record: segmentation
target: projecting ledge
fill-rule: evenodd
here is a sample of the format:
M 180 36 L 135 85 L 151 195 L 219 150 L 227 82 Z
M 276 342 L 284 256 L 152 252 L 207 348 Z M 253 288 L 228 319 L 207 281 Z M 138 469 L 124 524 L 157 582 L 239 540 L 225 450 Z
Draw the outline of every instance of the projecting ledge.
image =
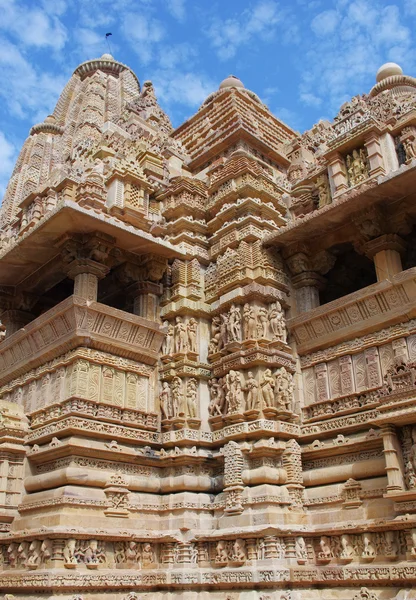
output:
M 0 385 L 77 347 L 89 347 L 152 365 L 156 364 L 159 352 L 165 333 L 157 323 L 129 313 L 95 302 L 89 302 L 77 296 L 71 296 L 37 318 L 2 342 L 0 346 Z
M 300 354 L 305 354 L 337 344 L 388 326 L 396 323 L 410 320 L 416 316 L 416 266 L 396 275 L 390 279 L 387 279 L 309 311 L 297 317 L 288 320 L 287 325 L 297 343 L 297 349 Z

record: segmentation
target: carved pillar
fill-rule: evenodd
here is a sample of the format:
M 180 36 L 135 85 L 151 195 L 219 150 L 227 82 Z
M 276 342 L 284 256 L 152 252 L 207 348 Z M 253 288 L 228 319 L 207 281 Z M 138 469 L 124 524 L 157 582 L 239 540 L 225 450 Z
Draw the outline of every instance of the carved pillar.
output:
M 328 159 L 329 174 L 333 184 L 334 196 L 340 194 L 348 189 L 348 182 L 346 173 L 345 164 L 343 156 L 339 153 L 336 153 Z
M 366 243 L 365 248 L 366 255 L 374 261 L 378 281 L 388 279 L 402 271 L 401 253 L 405 251 L 405 243 L 397 234 L 384 234 Z
M 370 167 L 370 176 L 376 175 L 377 176 L 385 174 L 385 169 L 383 156 L 379 139 L 379 135 L 375 132 L 371 132 L 366 139 L 364 144 L 367 150 L 369 163 Z
M 98 281 L 106 276 L 109 272 L 109 268 L 101 264 L 89 259 L 76 259 L 68 265 L 67 272 L 69 278 L 74 279 L 74 295 L 79 296 L 90 302 L 97 301 L 98 293 Z
M 381 427 L 381 431 L 383 439 L 384 451 L 388 483 L 387 488 L 388 491 L 401 491 L 406 489 L 403 473 L 403 461 L 401 448 L 397 437 L 394 425 L 387 424 Z
M 133 283 L 127 290 L 127 294 L 133 301 L 133 313 L 137 315 L 153 321 L 157 319 L 158 313 L 159 298 L 163 292 L 163 288 L 161 284 L 148 281 Z
M 309 271 L 308 272 L 304 272 L 297 275 L 292 278 L 292 282 L 296 290 L 296 303 L 299 314 L 313 309 L 320 305 L 319 296 L 319 291 L 324 286 L 325 282 L 324 277 L 317 273 Z

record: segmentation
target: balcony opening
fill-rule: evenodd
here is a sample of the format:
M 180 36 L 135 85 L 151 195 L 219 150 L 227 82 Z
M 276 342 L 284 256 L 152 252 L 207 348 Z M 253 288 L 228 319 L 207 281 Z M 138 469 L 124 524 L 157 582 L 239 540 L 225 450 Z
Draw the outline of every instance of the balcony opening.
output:
M 66 277 L 60 281 L 46 291 L 43 295 L 39 297 L 36 303 L 31 310 L 35 317 L 37 317 L 49 310 L 73 294 L 74 282 L 69 278 Z
M 416 266 L 416 224 L 412 229 L 409 234 L 401 237 L 406 243 L 406 250 L 404 255 L 402 259 L 403 270 L 406 270 Z
M 327 283 L 324 289 L 320 291 L 320 305 L 325 304 L 364 288 L 377 282 L 376 272 L 373 261 L 363 255 L 357 254 L 351 243 L 336 245 L 330 249 L 330 252 L 336 256 L 336 261 L 333 267 L 325 276 Z

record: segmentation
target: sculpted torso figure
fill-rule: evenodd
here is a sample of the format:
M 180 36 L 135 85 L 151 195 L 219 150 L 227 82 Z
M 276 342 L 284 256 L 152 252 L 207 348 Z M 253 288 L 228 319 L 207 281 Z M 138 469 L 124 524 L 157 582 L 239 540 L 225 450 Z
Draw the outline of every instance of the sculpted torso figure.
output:
M 261 384 L 261 388 L 264 406 L 269 408 L 273 406 L 275 381 L 270 369 L 266 369 L 263 375 L 263 378 Z

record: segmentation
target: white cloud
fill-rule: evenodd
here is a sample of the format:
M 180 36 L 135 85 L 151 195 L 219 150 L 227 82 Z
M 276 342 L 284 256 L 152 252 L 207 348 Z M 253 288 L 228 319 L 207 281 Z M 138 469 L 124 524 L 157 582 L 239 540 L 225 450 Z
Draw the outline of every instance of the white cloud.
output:
M 319 106 L 323 103 L 329 111 L 335 112 L 341 104 L 355 94 L 368 90 L 369 82 L 375 82 L 375 75 L 379 67 L 386 61 L 405 62 L 409 68 L 414 60 L 412 50 L 412 36 L 404 15 L 394 3 L 383 7 L 377 0 L 354 0 L 348 3 L 343 1 L 337 2 L 335 10 L 321 12 L 311 20 L 311 29 L 316 37 L 309 44 L 309 49 L 303 57 L 301 82 L 299 91 L 301 101 L 307 106 Z
M 3 197 L 18 154 L 18 150 L 15 144 L 8 140 L 2 131 L 0 131 L 0 201 Z
M 323 36 L 333 33 L 339 21 L 339 14 L 334 10 L 327 10 L 317 15 L 312 21 L 311 25 L 312 29 L 316 35 Z
M 153 81 L 159 100 L 167 105 L 180 104 L 193 108 L 198 107 L 217 86 L 207 77 L 197 73 L 187 72 L 161 70 L 155 74 Z
M 186 13 L 185 0 L 167 0 L 166 6 L 174 18 L 181 22 L 185 21 Z
M 33 8 L 15 0 L 0 0 L 0 8 L 1 14 L 0 27 L 16 38 L 23 46 L 43 48 L 44 47 L 49 47 L 55 50 L 61 50 L 67 41 L 67 34 L 66 29 L 57 16 L 50 14 L 39 8 Z
M 43 71 L 39 73 L 26 59 L 17 46 L 5 39 L 0 39 L 0 79 L 8 84 L 0 86 L 0 98 L 7 107 L 10 114 L 21 119 L 28 118 L 32 120 L 41 120 L 53 109 L 54 105 L 66 82 L 66 76 L 53 74 Z
M 154 46 L 164 38 L 165 32 L 164 28 L 161 22 L 144 14 L 136 13 L 128 13 L 124 16 L 122 28 L 124 35 L 127 36 L 133 49 L 139 57 L 143 64 L 148 64 L 155 55 L 155 50 Z
M 260 39 L 268 41 L 274 38 L 276 31 L 276 27 L 283 22 L 283 17 L 286 13 L 281 9 L 276 1 L 272 0 L 260 0 L 254 7 L 242 11 L 239 17 L 230 18 L 225 20 L 215 19 L 206 32 L 220 59 L 225 60 L 234 57 L 239 46 L 250 43 L 255 38 L 257 44 Z

